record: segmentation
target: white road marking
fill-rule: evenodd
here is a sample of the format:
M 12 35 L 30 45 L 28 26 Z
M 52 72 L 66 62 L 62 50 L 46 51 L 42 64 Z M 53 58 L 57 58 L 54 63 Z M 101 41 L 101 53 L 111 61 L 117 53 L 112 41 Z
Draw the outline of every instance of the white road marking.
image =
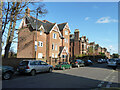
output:
M 105 80 L 106 82 L 111 75 L 112 74 L 114 73 L 114 69 L 104 80 L 103 82 L 102 80 L 100 84 L 98 84 L 98 87 L 101 87 L 102 85 L 102 83 L 103 85 Z M 109 88 L 111 86 L 109 85 L 113 83 L 112 82 L 115 76 L 113 77 L 112 78 L 111 82 L 107 82 L 109 83 L 106 85 L 106 88 Z

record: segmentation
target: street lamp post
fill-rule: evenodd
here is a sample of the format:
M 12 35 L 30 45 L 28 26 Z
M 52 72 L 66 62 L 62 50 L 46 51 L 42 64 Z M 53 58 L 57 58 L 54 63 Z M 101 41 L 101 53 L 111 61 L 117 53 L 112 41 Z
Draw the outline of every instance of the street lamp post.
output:
M 36 30 L 35 37 L 36 35 L 35 44 L 35 58 L 36 60 L 37 48 L 37 22 L 38 14 L 38 10 L 37 8 L 36 19 Z

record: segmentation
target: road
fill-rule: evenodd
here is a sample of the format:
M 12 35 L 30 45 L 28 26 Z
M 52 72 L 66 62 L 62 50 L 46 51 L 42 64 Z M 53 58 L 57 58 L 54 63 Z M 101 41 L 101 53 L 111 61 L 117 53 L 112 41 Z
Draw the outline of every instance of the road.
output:
M 110 68 L 108 68 L 106 64 L 95 64 L 95 65 L 84 67 L 75 68 L 69 69 L 62 71 L 64 70 L 55 70 L 51 73 L 40 73 L 35 76 L 23 75 L 17 75 L 13 78 L 10 80 L 3 80 L 2 84 L 3 88 L 84 88 L 88 89 L 97 88 L 106 87 L 104 88 L 114 87 L 118 87 L 118 70 L 113 70 Z

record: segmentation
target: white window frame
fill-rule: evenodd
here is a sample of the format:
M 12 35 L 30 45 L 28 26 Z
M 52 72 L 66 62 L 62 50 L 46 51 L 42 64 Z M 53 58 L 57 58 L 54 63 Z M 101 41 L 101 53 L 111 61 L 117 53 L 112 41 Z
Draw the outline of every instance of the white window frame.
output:
M 54 50 L 54 43 L 52 43 L 52 50 Z
M 68 39 L 66 39 L 67 44 L 68 43 Z
M 53 33 L 53 39 L 57 39 L 57 34 L 55 33 Z
M 55 50 L 57 50 L 57 43 L 55 46 Z
M 55 58 L 57 58 L 57 52 L 55 55 Z
M 52 58 L 54 58 L 54 53 L 52 53 Z
M 65 37 L 64 42 L 66 42 L 66 38 Z
M 43 42 L 41 41 L 39 41 L 38 44 L 39 47 L 43 47 Z
M 42 29 L 40 32 L 40 35 L 42 35 Z
M 38 58 L 42 58 L 43 56 L 43 54 L 42 53 L 38 53 Z
M 66 29 L 65 34 L 66 35 L 68 35 L 68 31 Z

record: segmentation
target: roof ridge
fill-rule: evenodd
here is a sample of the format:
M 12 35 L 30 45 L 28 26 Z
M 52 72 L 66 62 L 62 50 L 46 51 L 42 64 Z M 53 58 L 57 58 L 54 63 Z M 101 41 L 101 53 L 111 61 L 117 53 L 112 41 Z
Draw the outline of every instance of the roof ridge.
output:
M 67 22 L 62 23 L 58 24 L 58 25 L 67 24 Z
M 46 21 L 52 24 L 53 23 L 47 20 L 42 20 L 42 22 L 47 23 L 43 21 Z
M 29 17 L 31 17 L 35 19 L 37 19 L 35 17 L 31 16 Z M 37 20 L 42 22 L 42 20 L 38 19 Z M 43 23 L 45 23 L 44 21 Z

